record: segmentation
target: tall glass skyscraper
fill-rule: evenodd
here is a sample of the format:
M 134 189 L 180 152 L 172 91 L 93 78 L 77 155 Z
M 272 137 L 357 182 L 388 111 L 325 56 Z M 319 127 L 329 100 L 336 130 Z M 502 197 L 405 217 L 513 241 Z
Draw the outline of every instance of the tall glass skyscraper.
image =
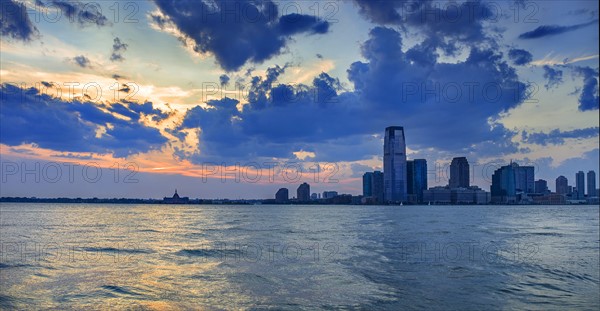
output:
M 414 203 L 423 203 L 423 191 L 427 189 L 427 163 L 425 159 L 416 159 L 411 161 L 407 161 L 407 187 L 408 199 Z
M 582 200 L 586 197 L 584 196 L 585 190 L 585 175 L 583 171 L 578 171 L 580 172 L 576 173 L 576 180 L 577 198 L 578 200 Z
M 406 153 L 405 137 L 403 127 L 398 126 L 386 127 L 384 142 L 384 195 L 385 201 L 393 203 L 406 201 L 407 189 Z
M 468 161 L 465 157 L 456 157 L 452 159 L 450 167 L 450 173 L 449 186 L 451 189 L 460 188 L 468 188 L 470 185 L 470 167 Z
M 594 171 L 593 170 L 589 170 L 587 174 L 587 193 L 588 197 L 595 197 L 596 195 L 596 175 Z

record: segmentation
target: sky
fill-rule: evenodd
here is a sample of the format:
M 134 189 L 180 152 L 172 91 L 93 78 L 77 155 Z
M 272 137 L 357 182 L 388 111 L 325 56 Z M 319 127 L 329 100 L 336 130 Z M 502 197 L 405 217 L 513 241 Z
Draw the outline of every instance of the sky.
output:
M 272 198 L 279 187 L 289 187 L 292 197 L 301 181 L 311 183 L 311 193 L 330 190 L 357 195 L 362 193 L 362 176 L 365 171 L 382 170 L 383 136 L 386 126 L 404 126 L 408 159 L 427 159 L 429 187 L 448 183 L 448 166 L 453 157 L 466 156 L 471 166 L 471 183 L 489 191 L 492 171 L 512 161 L 536 167 L 536 179 L 545 179 L 553 191 L 555 178 L 564 174 L 573 186 L 576 171 L 599 171 L 599 100 L 598 1 L 315 1 L 187 0 L 117 1 L 1 0 L 0 105 L 0 131 L 1 181 L 0 196 L 161 198 L 174 193 L 195 198 Z

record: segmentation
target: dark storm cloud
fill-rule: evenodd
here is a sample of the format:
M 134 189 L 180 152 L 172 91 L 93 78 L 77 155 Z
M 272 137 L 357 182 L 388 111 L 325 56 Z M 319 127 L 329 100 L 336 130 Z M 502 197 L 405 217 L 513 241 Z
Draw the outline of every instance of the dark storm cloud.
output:
M 533 57 L 531 53 L 526 50 L 520 49 L 511 49 L 508 55 L 514 65 L 518 65 L 520 66 L 529 64 L 533 59 Z
M 255 63 L 261 63 L 266 60 L 281 53 L 289 41 L 291 36 L 302 33 L 311 34 L 319 34 L 326 33 L 329 28 L 329 23 L 313 16 L 297 14 L 291 14 L 278 17 L 278 6 L 271 1 L 237 0 L 218 0 L 209 4 L 203 1 L 189 0 L 184 1 L 168 0 L 153 0 L 164 16 L 153 15 L 151 20 L 163 29 L 167 24 L 172 24 L 186 37 L 193 41 L 195 51 L 201 53 L 212 53 L 221 67 L 228 71 L 235 71 L 248 62 Z
M 34 36 L 38 34 L 38 30 L 32 23 L 27 12 L 27 8 L 23 3 L 11 0 L 2 0 L 0 10 L 1 15 L 0 18 L 0 34 L 4 37 L 11 38 L 16 40 L 27 41 L 31 40 Z
M 556 145 L 562 145 L 565 143 L 565 139 L 584 139 L 591 138 L 599 136 L 600 127 L 591 127 L 589 128 L 577 129 L 569 131 L 562 131 L 558 129 L 554 129 L 548 133 L 539 132 L 535 133 L 527 133 L 525 130 L 522 134 L 523 141 L 529 143 L 541 145 L 545 146 L 549 144 Z
M 503 55 L 491 49 L 472 49 L 467 59 L 457 63 L 438 63 L 434 57 L 415 62 L 416 53 L 402 52 L 402 39 L 400 33 L 393 29 L 378 27 L 371 31 L 369 39 L 362 46 L 362 54 L 366 61 L 354 63 L 348 70 L 348 77 L 355 90 L 351 92 L 342 90 L 339 80 L 324 73 L 315 77 L 310 85 L 277 84 L 277 79 L 288 68 L 277 66 L 269 68 L 264 78 L 252 76 L 247 99 L 249 103 L 239 110 L 237 100 L 227 98 L 208 102 L 211 108 L 196 107 L 188 111 L 179 129 L 200 129 L 200 153 L 186 156 L 197 162 L 210 159 L 242 160 L 259 157 L 293 157 L 292 152 L 300 150 L 315 151 L 317 161 L 355 160 L 369 158 L 381 150 L 381 140 L 373 138 L 373 134 L 379 134 L 390 124 L 404 125 L 407 130 L 407 143 L 413 148 L 435 148 L 439 150 L 484 155 L 519 151 L 511 139 L 514 133 L 494 122 L 499 114 L 517 106 L 525 99 L 526 86 L 519 81 L 514 69 L 504 61 Z M 426 44 L 414 47 L 428 55 L 433 55 L 434 46 Z
M 124 59 L 125 58 L 121 55 L 127 50 L 128 46 L 129 45 L 123 42 L 117 37 L 115 37 L 113 41 L 112 52 L 110 59 L 112 61 L 123 61 Z
M 3 84 L 0 89 L 1 106 L 0 115 L 2 121 L 0 127 L 0 141 L 4 144 L 11 146 L 32 143 L 41 147 L 58 151 L 77 152 L 112 153 L 117 157 L 121 157 L 160 148 L 168 140 L 156 129 L 139 123 L 139 112 L 120 104 L 103 108 L 131 117 L 132 121 L 128 121 L 118 118 L 104 111 L 96 104 L 78 101 L 68 102 L 42 94 L 36 88 L 24 89 L 8 84 Z M 98 137 L 97 132 L 100 126 L 105 126 L 106 133 Z M 138 111 L 149 111 L 151 105 L 145 104 Z
M 71 23 L 77 23 L 81 27 L 89 25 L 104 26 L 111 25 L 107 18 L 103 14 L 99 4 L 94 2 L 82 3 L 75 1 L 52 0 L 49 4 L 51 6 L 57 7 Z
M 599 99 L 598 78 L 599 74 L 598 69 L 593 69 L 589 67 L 575 67 L 574 70 L 577 75 L 583 78 L 583 85 L 579 99 L 579 111 L 595 110 L 599 110 Z
M 78 65 L 83 68 L 91 67 L 91 63 L 89 59 L 86 57 L 82 55 L 81 55 L 73 58 L 73 61 Z
M 519 35 L 519 39 L 535 39 L 544 37 L 549 36 L 557 35 L 573 31 L 598 23 L 598 18 L 589 22 L 569 26 L 549 25 L 544 25 L 540 26 L 533 30 Z
M 547 90 L 557 87 L 563 82 L 562 78 L 563 74 L 562 70 L 556 69 L 553 68 L 547 65 L 545 65 L 544 67 L 543 65 L 544 73 L 544 77 L 547 81 L 545 85 L 544 85 Z
M 466 1 L 459 4 L 451 2 L 406 0 L 402 1 L 370 0 L 354 0 L 358 7 L 361 14 L 374 23 L 382 25 L 397 25 L 401 27 L 411 27 L 419 31 L 426 39 L 427 45 L 439 47 L 446 55 L 455 55 L 463 45 L 471 46 L 482 42 L 495 43 L 484 31 L 483 22 L 498 19 L 498 14 L 494 9 L 493 5 L 479 1 Z

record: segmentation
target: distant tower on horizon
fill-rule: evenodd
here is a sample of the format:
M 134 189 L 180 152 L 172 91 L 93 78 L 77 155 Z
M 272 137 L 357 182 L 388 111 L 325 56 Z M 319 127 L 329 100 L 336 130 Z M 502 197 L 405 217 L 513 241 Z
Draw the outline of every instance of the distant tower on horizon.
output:
M 310 185 L 305 182 L 304 181 L 297 189 L 297 200 L 301 202 L 308 202 L 310 199 Z
M 588 197 L 595 197 L 596 195 L 596 176 L 595 171 L 591 170 L 587 172 L 587 193 Z
M 450 173 L 449 186 L 451 189 L 460 188 L 468 188 L 470 185 L 470 167 L 468 161 L 466 157 L 456 157 L 452 159 L 450 167 Z
M 555 191 L 557 194 L 561 194 L 565 195 L 569 193 L 568 179 L 564 176 L 560 175 L 562 176 L 557 177 L 556 180 Z
M 407 161 L 407 190 L 408 196 L 410 201 L 414 203 L 423 203 L 423 191 L 427 190 L 428 181 L 427 180 L 427 163 L 425 159 L 416 159 Z
M 406 150 L 404 129 L 400 126 L 393 126 L 385 128 L 384 149 L 384 198 L 386 202 L 396 203 L 397 202 L 405 202 L 407 197 L 407 189 Z
M 289 199 L 289 192 L 287 188 L 280 188 L 276 193 L 275 198 L 276 202 L 281 203 L 287 202 Z
M 583 171 L 580 171 L 576 173 L 576 179 L 577 199 L 580 200 L 581 200 L 585 198 L 584 191 L 585 193 L 585 175 Z

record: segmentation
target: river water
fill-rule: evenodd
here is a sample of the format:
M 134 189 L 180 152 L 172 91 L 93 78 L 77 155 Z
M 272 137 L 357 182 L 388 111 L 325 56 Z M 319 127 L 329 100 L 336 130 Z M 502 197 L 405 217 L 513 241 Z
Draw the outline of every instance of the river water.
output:
M 600 307 L 599 264 L 599 206 L 320 206 L 260 205 L 251 206 L 217 205 L 2 204 L 0 208 L 0 309 L 123 309 L 146 310 L 231 309 L 399 309 L 458 310 L 550 309 L 596 310 Z

